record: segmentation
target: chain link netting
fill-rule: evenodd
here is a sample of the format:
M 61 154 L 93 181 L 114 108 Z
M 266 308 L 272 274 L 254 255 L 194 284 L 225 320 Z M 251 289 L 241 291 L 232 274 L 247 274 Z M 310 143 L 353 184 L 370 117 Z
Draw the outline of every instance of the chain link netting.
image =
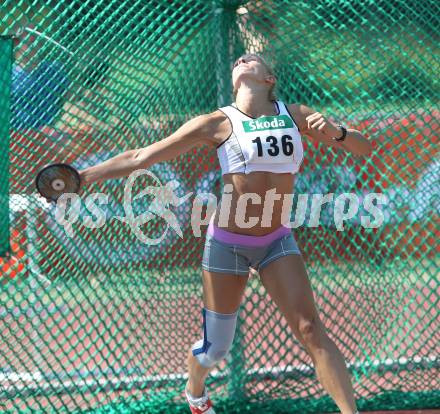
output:
M 440 407 L 439 352 L 439 172 L 438 49 L 439 5 L 436 1 L 368 0 L 284 1 L 120 0 L 3 1 L 1 9 L 1 137 L 6 144 L 0 156 L 1 243 L 9 246 L 9 253 L 0 259 L 1 293 L 0 316 L 0 406 L 3 412 L 100 412 L 185 413 L 186 352 L 201 333 L 201 254 L 204 240 L 191 232 L 191 202 L 175 207 L 184 238 L 169 228 L 162 242 L 151 246 L 140 241 L 127 225 L 114 217 L 124 215 L 123 178 L 92 185 L 86 192 L 107 194 L 106 225 L 92 229 L 83 224 L 88 212 L 84 205 L 70 229 L 59 224 L 54 207 L 35 194 L 34 179 L 44 164 L 66 162 L 80 170 L 129 149 L 143 147 L 164 138 L 193 117 L 232 102 L 231 70 L 233 61 L 244 52 L 261 53 L 273 67 L 277 78 L 276 97 L 287 103 L 301 102 L 362 132 L 373 142 L 373 156 L 361 159 L 304 139 L 305 160 L 296 183 L 296 193 L 383 193 L 387 198 L 383 226 L 366 230 L 356 218 L 346 223 L 344 231 L 337 231 L 328 210 L 317 227 L 302 226 L 294 231 L 305 258 L 320 314 L 329 333 L 343 353 L 351 372 L 359 410 Z M 232 353 L 212 373 L 207 382 L 218 412 L 336 412 L 336 407 L 319 383 L 311 361 L 255 275 L 250 278 L 241 309 Z M 202 146 L 172 161 L 154 165 L 150 170 L 164 183 L 177 179 L 179 196 L 208 192 L 221 196 L 222 180 L 215 151 Z M 150 219 L 141 229 L 152 238 L 161 236 L 167 228 L 163 218 Z M 146 175 L 135 182 L 133 195 L 156 182 Z M 148 197 L 133 204 L 137 214 L 144 212 Z

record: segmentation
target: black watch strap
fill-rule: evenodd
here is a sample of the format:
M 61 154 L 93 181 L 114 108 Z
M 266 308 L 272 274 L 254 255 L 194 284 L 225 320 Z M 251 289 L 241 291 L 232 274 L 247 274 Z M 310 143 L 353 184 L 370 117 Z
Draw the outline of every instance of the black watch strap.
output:
M 333 139 L 336 141 L 341 142 L 339 141 L 344 141 L 346 137 L 347 133 L 347 129 L 343 126 L 339 124 L 338 126 L 341 130 L 342 132 L 342 136 L 338 138 L 334 137 Z

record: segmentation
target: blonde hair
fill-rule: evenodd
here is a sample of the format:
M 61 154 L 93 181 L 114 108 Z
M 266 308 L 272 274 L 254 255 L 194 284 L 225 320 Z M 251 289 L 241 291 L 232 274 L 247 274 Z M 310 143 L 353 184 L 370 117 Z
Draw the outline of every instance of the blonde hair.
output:
M 239 57 L 236 61 L 241 58 L 243 58 L 256 57 L 263 65 L 265 67 L 268 74 L 275 77 L 274 72 L 271 66 L 270 67 L 267 63 L 260 55 L 256 54 L 244 54 Z M 277 100 L 276 96 L 274 92 L 275 84 L 273 84 L 269 90 L 268 95 L 268 97 L 270 101 L 275 101 Z M 233 90 L 233 94 L 235 100 L 238 91 L 234 86 Z

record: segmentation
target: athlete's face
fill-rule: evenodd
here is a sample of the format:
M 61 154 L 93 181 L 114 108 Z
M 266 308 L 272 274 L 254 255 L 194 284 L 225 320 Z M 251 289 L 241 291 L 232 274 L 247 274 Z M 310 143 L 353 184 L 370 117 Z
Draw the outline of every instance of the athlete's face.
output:
M 274 77 L 269 73 L 267 68 L 261 58 L 258 55 L 248 54 L 240 57 L 234 64 L 232 74 L 232 80 L 234 89 L 237 89 L 239 85 L 239 82 L 245 79 L 251 79 L 256 82 L 266 84 L 269 86 L 274 82 Z

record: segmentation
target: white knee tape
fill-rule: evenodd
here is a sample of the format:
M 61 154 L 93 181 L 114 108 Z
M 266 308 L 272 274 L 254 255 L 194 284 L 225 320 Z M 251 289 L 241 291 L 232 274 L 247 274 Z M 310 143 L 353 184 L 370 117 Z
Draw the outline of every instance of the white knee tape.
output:
M 238 313 L 238 311 L 232 314 L 223 314 L 208 310 L 203 308 L 202 312 L 203 318 L 203 339 L 195 343 L 192 348 L 192 352 L 202 366 L 207 367 L 211 367 L 222 360 L 227 355 L 231 348 L 235 332 Z

